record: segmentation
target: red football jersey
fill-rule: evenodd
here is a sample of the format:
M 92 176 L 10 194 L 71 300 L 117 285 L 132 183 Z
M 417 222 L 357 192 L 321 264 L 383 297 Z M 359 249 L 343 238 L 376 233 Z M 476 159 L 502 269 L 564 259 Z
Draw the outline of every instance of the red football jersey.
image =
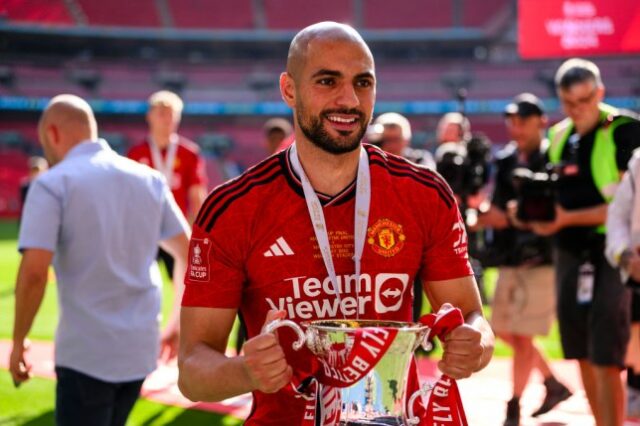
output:
M 259 334 L 268 310 L 281 309 L 287 311 L 287 318 L 297 322 L 316 319 L 351 318 L 412 321 L 413 278 L 418 274 L 425 281 L 447 280 L 473 274 L 468 259 L 464 226 L 450 188 L 438 174 L 366 144 L 371 174 L 371 200 L 367 238 L 362 258 L 360 283 L 355 283 L 353 255 L 354 251 L 354 226 L 355 182 L 335 197 L 318 194 L 322 203 L 342 302 L 337 299 L 316 241 L 300 181 L 290 165 L 288 149 L 268 158 L 239 177 L 215 189 L 201 208 L 192 233 L 183 306 L 230 308 L 238 309 L 245 323 L 249 338 Z M 246 425 L 300 424 L 305 401 L 281 392 L 273 394 L 254 393 L 253 409 Z M 290 329 L 280 329 L 279 335 L 287 355 L 294 336 Z M 286 356 L 294 368 L 304 368 L 306 362 L 299 356 Z
M 188 217 L 189 200 L 188 193 L 190 188 L 195 185 L 203 185 L 206 189 L 207 181 L 204 161 L 200 155 L 199 147 L 193 142 L 181 136 L 178 138 L 178 146 L 175 159 L 171 184 L 171 189 L 175 199 L 182 212 Z M 127 157 L 151 167 L 156 168 L 153 163 L 149 142 L 145 140 L 141 143 L 131 148 L 127 154 Z M 163 161 L 166 157 L 167 149 L 162 149 L 161 154 Z

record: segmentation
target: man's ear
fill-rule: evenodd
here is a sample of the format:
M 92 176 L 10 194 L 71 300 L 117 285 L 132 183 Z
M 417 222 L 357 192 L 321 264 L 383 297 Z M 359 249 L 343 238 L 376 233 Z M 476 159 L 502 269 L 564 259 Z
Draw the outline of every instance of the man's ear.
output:
M 597 93 L 598 101 L 601 102 L 604 100 L 606 90 L 604 85 L 597 87 Z
M 547 115 L 545 114 L 546 115 L 542 115 L 540 121 L 540 125 L 541 129 L 546 129 L 549 123 L 549 120 Z
M 46 127 L 45 131 L 48 141 L 50 141 L 50 144 L 57 147 L 60 143 L 60 132 L 58 128 L 55 124 L 51 124 Z
M 295 105 L 296 92 L 295 83 L 291 75 L 287 72 L 283 72 L 280 76 L 280 87 L 281 95 L 286 104 L 292 109 Z

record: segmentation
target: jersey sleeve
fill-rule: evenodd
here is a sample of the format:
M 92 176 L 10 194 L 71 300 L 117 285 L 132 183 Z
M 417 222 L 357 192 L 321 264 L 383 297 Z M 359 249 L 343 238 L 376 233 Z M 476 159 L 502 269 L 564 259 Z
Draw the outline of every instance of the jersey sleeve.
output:
M 456 203 L 446 203 L 442 198 L 438 198 L 435 206 L 430 209 L 431 213 L 427 216 L 426 231 L 427 240 L 425 244 L 422 261 L 421 277 L 423 281 L 438 281 L 459 278 L 473 274 L 468 258 L 467 243 L 467 235 L 463 221 Z
M 31 185 L 28 191 L 21 221 L 18 244 L 18 250 L 23 251 L 26 249 L 42 249 L 54 252 L 58 244 L 62 219 L 62 197 L 56 193 L 40 179 L 36 179 Z
M 216 226 L 211 232 L 207 232 L 196 225 L 193 230 L 190 242 L 188 262 L 185 280 L 185 290 L 181 306 L 237 309 L 240 305 L 243 286 L 246 279 L 242 262 L 235 247 L 238 237 L 238 230 L 230 226 Z

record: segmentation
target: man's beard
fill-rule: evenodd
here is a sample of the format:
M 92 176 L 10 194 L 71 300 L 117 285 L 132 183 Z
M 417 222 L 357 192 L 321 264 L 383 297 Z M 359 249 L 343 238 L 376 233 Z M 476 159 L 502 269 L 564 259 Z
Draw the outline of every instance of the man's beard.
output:
M 311 116 L 305 122 L 304 113 L 304 109 L 300 104 L 296 109 L 297 121 L 303 133 L 314 145 L 327 152 L 333 154 L 342 154 L 351 152 L 358 148 L 363 137 L 366 131 L 366 119 L 362 112 L 355 109 L 326 110 L 321 112 L 319 116 Z M 323 119 L 331 114 L 335 114 L 358 115 L 357 121 L 360 125 L 360 129 L 355 132 L 347 132 L 337 131 L 342 137 L 338 139 L 330 136 L 323 126 Z

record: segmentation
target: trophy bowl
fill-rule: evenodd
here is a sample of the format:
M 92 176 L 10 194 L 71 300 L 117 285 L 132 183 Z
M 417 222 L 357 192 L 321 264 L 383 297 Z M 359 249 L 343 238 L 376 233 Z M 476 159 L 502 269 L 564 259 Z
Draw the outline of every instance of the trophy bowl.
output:
M 265 327 L 265 332 L 272 332 L 280 327 L 290 327 L 296 332 L 297 339 L 292 346 L 297 351 L 305 345 L 312 355 L 312 376 L 327 395 L 327 388 L 333 391 L 331 407 L 325 407 L 323 416 L 331 415 L 336 425 L 392 425 L 397 426 L 419 424 L 413 413 L 413 406 L 417 398 L 428 394 L 430 386 L 419 388 L 417 380 L 412 383 L 413 388 L 409 389 L 409 372 L 414 351 L 420 346 L 430 350 L 430 327 L 417 323 L 377 320 L 321 320 L 304 322 L 299 325 L 289 320 L 274 320 Z

